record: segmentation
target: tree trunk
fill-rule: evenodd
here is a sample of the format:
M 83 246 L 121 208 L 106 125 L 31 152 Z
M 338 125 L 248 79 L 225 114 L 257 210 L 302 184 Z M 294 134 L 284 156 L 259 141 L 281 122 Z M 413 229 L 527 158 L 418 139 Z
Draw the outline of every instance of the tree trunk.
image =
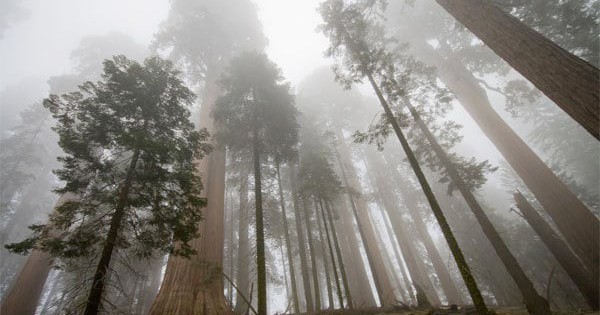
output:
M 313 241 L 312 225 L 310 221 L 310 216 L 308 200 L 307 198 L 303 198 L 303 206 L 305 223 L 307 230 L 307 236 L 311 261 L 312 272 L 314 292 L 314 297 L 315 311 L 318 312 L 321 310 L 321 298 L 317 266 L 316 263 L 315 251 Z
M 516 18 L 504 12 L 489 1 L 481 0 L 436 0 L 440 5 L 480 39 L 499 56 L 525 77 L 596 138 L 600 140 L 600 119 L 599 72 L 597 68 L 565 50 L 521 22 Z
M 303 284 L 307 313 L 314 312 L 314 308 L 313 303 L 310 282 L 310 278 L 307 260 L 306 256 L 305 239 L 303 231 L 299 197 L 296 188 L 295 166 L 290 166 L 290 179 L 293 198 L 294 213 L 295 217 L 296 229 L 298 236 L 298 243 L 300 260 L 300 264 L 302 275 Z
M 562 235 L 592 273 L 595 280 L 599 279 L 598 275 L 600 240 L 600 225 L 597 218 L 530 148 L 508 125 L 491 106 L 484 90 L 478 85 L 477 80 L 469 70 L 459 61 L 452 57 L 445 60 L 439 55 L 425 42 L 415 43 L 415 55 L 437 68 L 439 77 L 448 88 L 452 90 L 459 101 L 485 134 L 493 143 L 502 155 L 524 182 L 556 224 Z
M 248 176 L 246 172 L 241 175 L 240 190 L 239 225 L 238 226 L 238 245 L 237 264 L 236 285 L 239 291 L 236 290 L 236 301 L 235 310 L 236 314 L 245 314 L 249 307 L 248 303 L 244 300 L 250 298 L 250 290 L 249 267 L 250 262 L 249 257 L 251 256 L 249 243 L 248 228 Z
M 548 302 L 541 296 L 536 291 L 532 283 L 527 276 L 512 253 L 510 251 L 466 184 L 445 152 L 435 139 L 433 135 L 415 110 L 407 97 L 403 98 L 404 103 L 409 109 L 418 127 L 428 140 L 433 149 L 450 178 L 454 184 L 458 189 L 474 215 L 483 231 L 506 268 L 520 290 L 529 313 L 537 315 L 550 314 L 550 310 Z
M 535 231 L 573 281 L 588 303 L 594 309 L 598 309 L 600 292 L 597 284 L 589 273 L 563 240 L 555 233 L 552 227 L 539 215 L 535 209 L 520 192 L 514 194 L 514 198 L 517 206 L 521 211 L 523 217 Z
M 462 277 L 469 291 L 475 307 L 480 314 L 488 314 L 489 312 L 477 285 L 467 264 L 462 252 L 444 215 L 418 163 L 418 162 L 389 106 L 372 75 L 369 72 L 367 75 L 372 87 L 375 91 L 388 119 L 392 126 L 402 146 L 412 168 L 435 216 L 462 275 Z
M 335 255 L 334 254 L 329 225 L 325 214 L 325 210 L 323 206 L 323 199 L 319 199 L 319 205 L 321 212 L 324 228 L 325 226 L 325 231 L 327 239 L 327 243 L 331 260 L 331 264 L 333 268 L 333 274 L 336 286 L 337 291 L 337 295 L 341 310 L 344 309 L 343 293 L 341 287 L 339 280 L 338 273 L 338 269 L 336 263 Z M 338 259 L 338 265 L 340 265 L 340 261 Z
M 119 235 L 119 231 L 129 202 L 129 193 L 132 180 L 140 153 L 139 149 L 134 152 L 124 181 L 119 190 L 118 200 L 115 207 L 115 211 L 112 217 L 109 230 L 94 276 L 84 312 L 85 315 L 94 315 L 98 313 L 101 307 L 101 300 L 104 289 L 107 273 L 115 245 Z
M 287 251 L 287 257 L 289 266 L 290 274 L 290 279 L 292 290 L 292 299 L 294 311 L 297 315 L 300 313 L 299 306 L 299 302 L 296 284 L 296 280 L 294 272 L 294 264 L 288 225 L 287 220 L 287 215 L 286 211 L 280 172 L 280 165 L 278 162 L 276 165 L 276 171 L 280 203 L 282 214 L 284 231 Z
M 267 289 L 266 270 L 265 249 L 264 226 L 262 199 L 261 165 L 260 158 L 260 146 L 261 144 L 259 138 L 258 124 L 255 123 L 254 132 L 253 157 L 254 169 L 254 188 L 255 200 L 256 222 L 256 256 L 257 270 L 257 299 L 258 305 L 257 309 L 258 315 L 267 315 Z
M 336 251 L 336 255 L 339 267 L 345 294 L 347 302 L 348 309 L 353 309 L 353 303 L 352 298 L 349 287 L 345 264 L 341 252 L 339 241 L 336 230 L 332 215 L 332 209 L 330 204 L 331 203 L 327 202 L 325 203 L 329 222 L 329 226 L 331 227 L 331 234 L 333 235 L 334 243 Z M 343 309 L 343 304 L 341 301 L 340 303 Z
M 315 210 L 315 214 L 319 236 L 320 243 L 321 247 L 321 254 L 323 263 L 323 267 L 325 274 L 326 285 L 328 301 L 328 308 L 332 310 L 334 309 L 334 303 L 331 282 L 331 277 L 329 269 L 330 264 L 325 246 L 325 242 L 326 242 L 325 238 L 323 234 L 323 226 L 320 218 L 318 209 L 319 205 L 315 198 L 314 202 Z
M 392 305 L 396 302 L 393 287 L 387 274 L 381 253 L 375 237 L 372 223 L 369 216 L 367 202 L 360 196 L 354 196 L 352 192 L 348 191 L 348 196 L 352 211 L 357 223 L 360 235 L 364 245 L 367 258 L 371 270 L 381 306 L 388 306 Z M 358 192 L 360 186 L 357 175 L 351 160 L 350 152 L 339 129 L 337 135 L 339 141 L 338 148 L 340 151 L 337 156 L 344 186 Z
M 171 256 L 168 261 L 162 285 L 158 295 L 150 311 L 149 315 L 176 314 L 180 315 L 203 314 L 210 315 L 232 314 L 225 300 L 223 286 L 222 268 L 223 264 L 224 221 L 225 152 L 213 141 L 214 150 L 208 155 L 199 161 L 197 170 L 201 177 L 205 188 L 202 193 L 208 203 L 203 212 L 203 219 L 199 224 L 199 231 L 200 237 L 190 242 L 192 248 L 198 252 L 189 259 L 182 257 Z M 216 81 L 218 73 L 209 75 L 204 90 L 199 126 L 207 128 L 210 133 L 214 131 L 213 122 L 210 114 L 219 90 Z

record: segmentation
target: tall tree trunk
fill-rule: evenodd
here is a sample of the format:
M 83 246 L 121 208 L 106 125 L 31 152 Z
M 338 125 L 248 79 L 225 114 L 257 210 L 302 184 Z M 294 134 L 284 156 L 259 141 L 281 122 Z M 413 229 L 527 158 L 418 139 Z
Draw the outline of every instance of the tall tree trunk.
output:
M 302 277 L 307 313 L 314 312 L 314 308 L 313 303 L 310 282 L 310 275 L 306 256 L 305 239 L 303 231 L 299 197 L 296 186 L 295 166 L 290 166 L 290 180 L 293 198 L 294 213 L 295 217 L 296 229 L 298 236 L 298 244 Z
M 369 214 L 367 204 L 361 196 L 355 196 L 349 189 L 347 193 L 352 211 L 358 226 L 359 232 L 364 245 L 367 258 L 373 277 L 379 300 L 382 306 L 389 306 L 395 304 L 395 297 L 393 287 L 387 274 L 381 253 L 375 235 Z M 339 151 L 337 157 L 344 186 L 356 192 L 360 191 L 360 186 L 356 172 L 351 160 L 351 154 L 339 129 L 337 132 Z
M 521 211 L 523 217 L 534 230 L 552 253 L 563 268 L 571 278 L 590 306 L 595 309 L 598 309 L 600 292 L 597 283 L 587 271 L 583 265 L 572 252 L 567 245 L 554 231 L 552 227 L 539 215 L 535 209 L 520 192 L 514 194 L 514 198 L 517 206 Z
M 600 99 L 598 86 L 600 86 L 599 73 L 597 68 L 565 50 L 509 14 L 504 12 L 489 1 L 481 0 L 436 0 L 441 6 L 472 32 L 499 56 L 530 81 L 596 138 L 600 140 L 600 107 L 598 106 Z
M 292 298 L 294 311 L 296 314 L 300 314 L 299 306 L 299 302 L 296 284 L 296 280 L 294 272 L 294 266 L 293 257 L 288 225 L 287 220 L 287 215 L 286 211 L 282 185 L 281 181 L 280 166 L 279 162 L 277 162 L 276 167 L 276 171 L 280 204 L 282 212 L 282 217 L 287 251 L 287 255 L 290 273 L 290 279 L 292 290 Z
M 319 282 L 318 271 L 316 261 L 315 250 L 313 240 L 312 225 L 310 221 L 310 214 L 309 210 L 310 206 L 307 198 L 306 197 L 302 200 L 303 206 L 305 223 L 307 231 L 308 246 L 310 254 L 312 274 L 313 279 L 314 297 L 314 301 L 315 311 L 318 312 L 321 310 L 321 296 Z
M 328 301 L 328 308 L 332 310 L 334 307 L 333 292 L 331 284 L 331 275 L 329 269 L 330 264 L 325 245 L 326 240 L 323 234 L 323 225 L 320 218 L 318 209 L 320 208 L 315 196 L 314 204 L 315 210 L 315 218 L 316 218 L 319 237 L 321 248 L 321 255 L 323 263 L 323 267 L 325 274 L 326 285 Z
M 267 315 L 267 287 L 266 270 L 265 249 L 264 224 L 262 198 L 261 166 L 260 157 L 260 149 L 261 143 L 259 137 L 259 125 L 255 121 L 254 132 L 253 157 L 254 169 L 254 191 L 255 197 L 256 225 L 256 252 L 257 274 L 257 299 L 258 305 L 257 309 L 258 315 Z
M 118 238 L 120 229 L 129 201 L 129 193 L 132 180 L 140 153 L 137 149 L 133 154 L 125 179 L 119 190 L 118 200 L 112 217 L 108 234 L 93 278 L 90 292 L 84 312 L 85 315 L 94 315 L 98 313 L 101 306 L 101 300 L 104 289 L 107 273 L 113 252 L 115 244 Z
M 370 73 L 367 73 L 367 77 L 379 100 L 402 146 L 412 168 L 435 216 L 462 275 L 462 277 L 469 291 L 475 307 L 480 314 L 488 314 L 489 312 L 479 289 L 467 264 L 462 252 L 444 215 L 428 182 L 419 165 L 417 160 L 388 104 L 373 77 Z
M 529 279 L 493 225 L 460 175 L 450 159 L 436 140 L 417 112 L 413 107 L 408 98 L 403 98 L 404 103 L 409 109 L 420 131 L 425 135 L 447 173 L 454 184 L 458 189 L 471 210 L 480 226 L 509 273 L 517 285 L 522 294 L 527 308 L 530 313 L 537 315 L 550 314 L 550 310 L 548 302 L 541 296 L 537 293 L 533 284 Z
M 150 311 L 149 315 L 176 314 L 180 315 L 215 314 L 232 314 L 225 300 L 222 274 L 224 237 L 224 198 L 225 176 L 225 153 L 212 139 L 212 143 L 215 149 L 208 155 L 199 161 L 197 170 L 201 177 L 205 188 L 202 193 L 208 203 L 203 212 L 203 219 L 199 224 L 198 232 L 202 236 L 189 243 L 198 252 L 189 259 L 182 257 L 171 256 L 168 261 L 162 285 L 158 295 Z M 211 71 L 208 75 L 203 94 L 199 125 L 206 128 L 209 132 L 213 133 L 215 129 L 210 114 L 219 91 L 216 81 L 219 75 L 219 71 Z
M 600 225 L 598 220 L 592 213 L 575 195 L 507 124 L 492 107 L 485 92 L 479 85 L 472 73 L 459 61 L 453 57 L 446 59 L 439 55 L 425 42 L 417 42 L 414 46 L 416 56 L 429 64 L 436 66 L 439 77 L 448 88 L 452 90 L 459 101 L 485 134 L 493 143 L 502 155 L 524 182 L 556 224 L 559 230 L 576 253 L 592 273 L 597 282 L 600 250 Z
M 240 190 L 239 189 L 240 197 L 239 214 L 238 237 L 237 270 L 236 279 L 238 290 L 236 290 L 236 297 L 235 314 L 245 314 L 246 310 L 248 310 L 249 306 L 245 299 L 250 299 L 250 289 L 249 268 L 250 262 L 249 258 L 251 257 L 248 232 L 248 220 L 249 216 L 248 205 L 248 174 L 244 171 L 241 175 Z
M 333 249 L 332 238 L 329 227 L 330 225 L 327 220 L 327 219 L 323 205 L 324 202 L 323 199 L 319 199 L 319 205 L 321 212 L 323 223 L 325 230 L 329 252 L 331 259 L 331 264 L 333 268 L 333 274 L 336 286 L 337 291 L 337 295 L 341 310 L 344 309 L 344 305 L 343 294 L 340 283 L 338 275 L 338 267 L 340 263 L 339 259 L 336 266 L 336 261 Z
M 336 251 L 336 255 L 339 267 L 347 303 L 348 309 L 353 309 L 353 303 L 351 293 L 349 287 L 346 270 L 345 264 L 342 256 L 338 237 L 332 214 L 332 208 L 329 202 L 327 201 L 325 202 L 329 223 L 330 228 L 331 226 L 331 234 L 333 235 L 334 243 Z M 343 309 L 343 304 L 341 301 L 340 303 Z

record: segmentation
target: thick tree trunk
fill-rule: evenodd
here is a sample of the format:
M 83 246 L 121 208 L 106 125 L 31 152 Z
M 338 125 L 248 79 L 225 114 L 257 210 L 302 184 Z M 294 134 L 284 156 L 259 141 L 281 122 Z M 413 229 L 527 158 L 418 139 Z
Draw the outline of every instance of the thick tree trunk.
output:
M 310 205 L 307 198 L 303 198 L 302 202 L 303 206 L 305 223 L 307 231 L 308 246 L 310 254 L 314 293 L 314 301 L 315 311 L 318 312 L 321 310 L 321 297 L 319 281 L 314 245 L 313 240 L 312 225 L 310 221 L 310 213 L 309 211 Z
M 261 162 L 260 161 L 260 146 L 261 144 L 259 138 L 258 124 L 255 121 L 254 134 L 253 154 L 254 172 L 254 192 L 255 196 L 256 226 L 256 245 L 257 281 L 257 299 L 258 305 L 257 309 L 258 315 L 267 315 L 267 289 L 266 270 L 265 249 L 264 224 L 262 198 Z
M 473 301 L 475 307 L 480 314 L 488 314 L 489 312 L 479 289 L 467 264 L 462 252 L 444 215 L 429 184 L 420 167 L 417 160 L 388 104 L 373 77 L 369 72 L 367 75 L 370 83 L 376 94 L 385 112 L 389 122 L 390 122 L 402 146 L 411 166 L 426 197 L 458 266 L 465 283 Z
M 118 199 L 113 216 L 112 215 L 109 231 L 93 278 L 90 292 L 84 312 L 85 315 L 94 315 L 98 313 L 101 307 L 101 300 L 104 289 L 106 279 L 114 248 L 118 238 L 120 229 L 129 201 L 129 194 L 131 183 L 139 157 L 140 151 L 138 150 L 133 153 L 130 164 L 128 168 L 125 180 L 119 189 Z
M 251 254 L 250 249 L 248 231 L 248 220 L 249 216 L 248 205 L 248 176 L 245 172 L 241 175 L 240 190 L 239 220 L 238 231 L 238 244 L 237 263 L 236 286 L 239 288 L 236 291 L 236 301 L 235 310 L 236 314 L 245 314 L 249 307 L 249 306 L 245 300 L 250 298 L 250 284 L 249 273 L 250 258 Z
M 295 166 L 290 166 L 290 179 L 293 198 L 294 213 L 295 217 L 296 229 L 298 236 L 298 243 L 300 260 L 300 264 L 302 275 L 303 284 L 307 313 L 314 312 L 314 309 L 312 296 L 310 282 L 310 274 L 306 256 L 305 239 L 302 224 L 302 220 L 299 197 L 296 188 Z
M 414 45 L 416 56 L 429 64 L 436 66 L 439 77 L 448 88 L 452 90 L 459 101 L 485 134 L 491 140 L 502 155 L 524 182 L 556 224 L 559 230 L 576 253 L 592 273 L 595 279 L 599 279 L 598 274 L 600 247 L 600 225 L 598 220 L 592 213 L 575 195 L 507 124 L 496 112 L 492 107 L 485 92 L 479 85 L 476 79 L 470 71 L 455 58 L 445 59 L 439 55 L 425 42 L 419 42 Z
M 436 0 L 441 6 L 472 32 L 499 56 L 531 82 L 596 138 L 600 140 L 600 101 L 599 90 L 600 82 L 598 69 L 558 46 L 554 43 L 509 14 L 504 12 L 489 1 L 481 0 Z
M 549 314 L 550 310 L 548 302 L 541 296 L 536 291 L 533 285 L 497 231 L 458 172 L 454 165 L 415 110 L 407 97 L 403 97 L 403 101 L 409 109 L 420 131 L 425 135 L 447 173 L 454 184 L 458 189 L 471 210 L 483 231 L 521 292 L 528 311 L 532 314 L 538 315 Z
M 335 225 L 333 219 L 332 212 L 332 208 L 329 202 L 325 202 L 329 223 L 330 228 L 331 226 L 331 233 L 333 236 L 337 259 L 339 267 L 347 303 L 348 309 L 353 309 L 353 303 L 347 277 L 346 268 L 341 252 L 338 236 Z M 340 303 L 343 309 L 343 304 L 341 301 Z
M 395 304 L 395 296 L 390 278 L 387 274 L 381 253 L 375 235 L 369 214 L 367 204 L 361 196 L 355 196 L 348 190 L 349 201 L 365 248 L 366 254 L 380 302 L 383 307 Z M 360 186 L 356 172 L 351 160 L 350 152 L 340 131 L 338 131 L 337 136 L 339 141 L 338 145 L 339 153 L 337 156 L 342 176 L 343 184 L 347 187 L 357 192 L 360 192 Z
M 339 260 L 336 266 L 336 261 L 333 249 L 332 241 L 332 237 L 330 231 L 329 222 L 328 224 L 327 218 L 325 214 L 325 210 L 323 206 L 324 201 L 321 198 L 319 201 L 319 207 L 321 212 L 323 223 L 325 230 L 329 252 L 331 259 L 331 264 L 333 268 L 333 274 L 336 286 L 337 292 L 338 301 L 341 309 L 344 309 L 343 293 L 341 287 L 338 274 L 338 270 Z M 331 307 L 333 310 L 333 302 Z
M 280 166 L 278 162 L 276 165 L 276 171 L 280 204 L 282 212 L 282 218 L 283 222 L 285 239 L 287 251 L 287 257 L 289 266 L 290 274 L 290 279 L 292 291 L 292 299 L 294 311 L 296 314 L 300 313 L 299 306 L 299 302 L 297 290 L 296 281 L 294 270 L 294 262 L 289 231 L 287 220 L 287 215 L 286 211 L 282 185 L 281 181 Z
M 594 281 L 591 275 L 577 258 L 564 241 L 555 233 L 553 229 L 537 212 L 534 208 L 521 193 L 515 193 L 514 198 L 517 206 L 521 211 L 523 217 L 539 236 L 544 243 L 552 253 L 566 272 L 571 278 L 590 306 L 595 309 L 598 309 L 600 292 L 596 281 Z
M 233 314 L 227 305 L 224 295 L 222 271 L 223 259 L 224 231 L 224 198 L 225 176 L 225 152 L 213 143 L 215 148 L 210 154 L 199 161 L 197 170 L 201 177 L 205 188 L 202 195 L 207 198 L 208 205 L 203 211 L 203 220 L 199 224 L 199 234 L 202 236 L 189 243 L 197 253 L 189 259 L 181 257 L 170 256 L 160 291 L 150 311 L 150 315 L 176 314 L 181 315 L 216 314 Z M 210 76 L 205 85 L 199 125 L 206 128 L 210 133 L 214 131 L 213 122 L 210 114 L 219 90 L 216 84 L 217 74 Z

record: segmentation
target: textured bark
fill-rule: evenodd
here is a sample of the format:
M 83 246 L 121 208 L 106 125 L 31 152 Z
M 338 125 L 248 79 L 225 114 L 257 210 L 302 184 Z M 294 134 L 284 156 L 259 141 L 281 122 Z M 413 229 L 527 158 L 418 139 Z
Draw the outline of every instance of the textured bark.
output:
M 333 236 L 337 259 L 340 271 L 340 276 L 341 276 L 344 289 L 345 296 L 347 301 L 347 306 L 349 309 L 353 309 L 353 303 L 352 298 L 349 287 L 346 270 L 345 264 L 342 256 L 337 232 L 333 218 L 332 213 L 331 203 L 327 202 L 325 203 L 326 207 L 328 220 L 331 231 L 332 236 Z M 343 304 L 341 301 L 340 304 L 343 308 Z
M 290 179 L 293 198 L 294 213 L 295 217 L 296 229 L 298 236 L 298 243 L 301 269 L 307 313 L 310 313 L 314 311 L 310 282 L 310 274 L 306 256 L 305 239 L 302 224 L 302 220 L 299 197 L 296 188 L 296 183 L 295 168 L 293 165 L 290 169 Z
M 599 279 L 598 274 L 600 243 L 600 225 L 598 220 L 587 207 L 576 196 L 505 122 L 492 107 L 485 92 L 479 85 L 476 78 L 460 61 L 454 58 L 445 59 L 440 56 L 425 42 L 421 42 L 414 45 L 416 56 L 429 64 L 436 66 L 439 77 L 447 87 L 451 89 L 461 104 L 524 182 L 556 224 L 559 230 L 576 253 L 592 273 L 595 279 Z
M 488 314 L 489 312 L 477 285 L 462 252 L 446 219 L 426 178 L 421 169 L 417 160 L 388 104 L 373 77 L 370 73 L 366 73 L 372 87 L 375 92 L 380 103 L 384 109 L 385 113 L 395 132 L 401 144 L 412 169 L 414 172 L 440 227 L 457 264 L 462 277 L 468 289 L 475 307 L 480 314 Z
M 224 196 L 225 174 L 225 152 L 216 145 L 214 149 L 210 154 L 199 161 L 197 170 L 201 177 L 205 188 L 202 195 L 207 198 L 208 205 L 203 211 L 203 220 L 199 224 L 199 231 L 200 237 L 190 242 L 192 248 L 198 252 L 189 259 L 181 257 L 171 256 L 168 261 L 162 285 L 158 295 L 150 311 L 150 315 L 176 314 L 180 315 L 215 314 L 233 314 L 225 302 L 222 272 L 224 236 Z M 203 98 L 199 125 L 206 128 L 210 133 L 214 131 L 213 123 L 210 113 L 219 90 L 216 84 L 216 75 L 212 75 L 206 83 Z
M 241 176 L 240 188 L 239 192 L 240 196 L 239 214 L 238 237 L 237 268 L 236 281 L 236 285 L 239 291 L 236 290 L 236 301 L 235 310 L 236 314 L 245 314 L 249 307 L 248 303 L 244 299 L 249 298 L 250 292 L 250 286 L 249 271 L 250 259 L 251 254 L 250 249 L 248 231 L 248 217 L 249 213 L 248 208 L 248 175 L 244 172 Z
M 348 195 L 353 213 L 358 225 L 360 235 L 362 239 L 369 264 L 370 265 L 379 299 L 382 306 L 389 306 L 395 304 L 395 297 L 390 278 L 387 274 L 381 253 L 376 239 L 371 220 L 369 216 L 367 202 L 360 196 L 354 196 L 349 191 Z M 360 192 L 360 186 L 357 175 L 352 163 L 350 152 L 340 131 L 337 134 L 339 140 L 338 147 L 340 151 L 338 155 L 343 182 L 346 187 L 352 188 L 355 192 Z
M 287 257 L 289 266 L 290 274 L 290 282 L 292 294 L 292 299 L 294 311 L 296 313 L 300 313 L 299 308 L 299 302 L 297 290 L 296 281 L 294 270 L 294 263 L 291 244 L 290 235 L 287 220 L 287 215 L 286 211 L 282 185 L 281 181 L 280 166 L 277 162 L 276 169 L 280 204 L 282 212 L 282 216 L 287 253 Z
M 325 214 L 325 210 L 323 206 L 324 201 L 321 199 L 319 202 L 319 206 L 321 213 L 327 241 L 328 248 L 329 250 L 329 254 L 331 258 L 331 265 L 333 269 L 333 275 L 336 286 L 338 300 L 341 309 L 344 309 L 343 293 L 341 287 L 340 283 L 340 279 L 338 270 L 339 262 L 337 265 L 333 249 L 334 245 L 332 245 L 332 236 L 330 232 L 330 227 L 327 218 Z M 333 308 L 333 303 L 332 303 L 330 308 Z
M 530 313 L 537 315 L 549 314 L 550 310 L 548 302 L 541 296 L 536 291 L 533 284 L 522 269 L 517 260 L 506 245 L 497 231 L 458 172 L 454 165 L 443 149 L 438 143 L 430 131 L 411 104 L 409 99 L 404 97 L 404 103 L 409 109 L 418 127 L 428 140 L 432 148 L 448 175 L 467 203 L 484 233 L 490 242 L 509 273 L 517 285 L 524 299 L 525 305 Z
M 563 268 L 573 281 L 588 303 L 593 309 L 598 309 L 600 292 L 596 281 L 594 281 L 591 275 L 577 258 L 567 245 L 554 231 L 552 227 L 539 215 L 535 209 L 524 197 L 521 193 L 515 193 L 514 198 L 517 206 L 521 211 L 523 217 L 534 230 L 552 253 Z
M 499 56 L 525 77 L 596 138 L 600 140 L 600 119 L 599 72 L 597 68 L 565 50 L 509 14 L 504 12 L 489 1 L 481 0 L 436 0 L 441 6 L 472 32 Z

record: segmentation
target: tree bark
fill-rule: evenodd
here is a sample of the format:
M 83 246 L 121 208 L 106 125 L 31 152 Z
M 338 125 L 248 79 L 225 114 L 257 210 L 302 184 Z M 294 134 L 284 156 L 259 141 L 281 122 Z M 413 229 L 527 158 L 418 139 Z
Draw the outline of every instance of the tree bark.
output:
M 336 251 L 336 255 L 339 267 L 345 294 L 347 302 L 348 309 L 353 309 L 353 303 L 351 293 L 349 287 L 345 264 L 341 252 L 339 241 L 336 230 L 332 215 L 332 209 L 330 204 L 331 203 L 327 202 L 325 203 L 329 222 L 329 226 L 331 227 L 331 234 L 333 235 L 334 243 Z M 343 309 L 343 304 L 341 301 L 340 303 Z
M 299 197 L 296 186 L 295 166 L 290 166 L 290 179 L 293 198 L 294 213 L 295 217 L 296 229 L 298 236 L 298 243 L 300 260 L 300 264 L 302 275 L 303 284 L 307 313 L 314 312 L 314 308 L 313 303 L 310 282 L 310 277 L 306 255 L 305 240 L 303 231 Z
M 330 233 L 329 223 L 328 222 L 325 214 L 325 210 L 323 206 L 324 201 L 321 198 L 319 201 L 319 207 L 321 211 L 323 225 L 324 225 L 330 257 L 331 257 L 331 264 L 333 268 L 333 274 L 336 286 L 337 291 L 337 295 L 341 310 L 344 309 L 344 305 L 343 294 L 340 283 L 338 275 L 338 271 L 339 259 L 336 266 L 336 261 L 333 249 L 332 241 L 332 237 Z M 333 309 L 333 302 L 331 307 Z
M 238 228 L 238 243 L 237 264 L 236 285 L 239 291 L 236 290 L 236 301 L 235 310 L 236 314 L 243 314 L 248 310 L 249 306 L 245 300 L 245 298 L 249 298 L 250 292 L 249 265 L 250 263 L 249 258 L 251 255 L 249 243 L 248 228 L 248 218 L 249 214 L 248 207 L 248 176 L 246 172 L 241 175 L 240 190 L 239 223 Z
M 278 162 L 276 165 L 276 171 L 280 204 L 282 212 L 282 216 L 284 231 L 285 238 L 287 251 L 287 257 L 289 266 L 290 274 L 290 279 L 292 291 L 292 300 L 295 313 L 300 313 L 299 306 L 299 302 L 296 284 L 296 280 L 294 272 L 294 265 L 289 230 L 287 220 L 287 215 L 286 211 L 282 185 L 281 180 L 280 168 L 280 164 Z
M 321 310 L 321 296 L 319 283 L 318 272 L 316 261 L 315 251 L 313 241 L 313 236 L 310 219 L 310 216 L 308 200 L 307 198 L 303 198 L 303 206 L 305 223 L 307 231 L 308 246 L 310 254 L 312 272 L 314 293 L 314 301 L 315 311 L 318 312 Z
M 261 163 L 260 160 L 260 146 L 261 144 L 259 138 L 258 124 L 255 121 L 254 132 L 253 157 L 254 169 L 254 189 L 255 197 L 256 225 L 256 245 L 257 281 L 257 307 L 258 315 L 267 315 L 267 289 L 266 270 L 265 249 L 264 226 L 262 199 Z
M 457 264 L 460 272 L 473 301 L 475 307 L 480 314 L 488 314 L 489 312 L 479 289 L 467 264 L 462 252 L 444 215 L 432 191 L 430 186 L 421 169 L 418 162 L 388 104 L 373 77 L 370 73 L 366 73 L 367 77 L 379 100 L 402 146 L 412 168 L 427 199 Z
M 189 259 L 181 257 L 171 256 L 168 261 L 162 285 L 158 295 L 150 311 L 150 315 L 176 314 L 181 315 L 204 314 L 209 315 L 233 314 L 225 301 L 222 272 L 223 260 L 224 230 L 224 197 L 225 175 L 225 153 L 212 139 L 211 143 L 215 149 L 208 155 L 199 161 L 197 170 L 201 177 L 205 188 L 202 193 L 208 203 L 203 212 L 203 219 L 199 224 L 199 231 L 200 237 L 190 242 L 192 248 L 198 252 Z M 219 91 L 216 81 L 219 73 L 208 75 L 202 99 L 202 106 L 200 116 L 200 126 L 206 128 L 211 134 L 214 130 L 213 122 L 210 114 Z
M 325 274 L 325 280 L 327 292 L 328 302 L 328 308 L 332 310 L 334 309 L 334 304 L 332 288 L 331 283 L 331 275 L 329 269 L 330 264 L 325 245 L 326 240 L 323 234 L 323 226 L 320 218 L 318 209 L 319 205 L 315 198 L 314 202 L 315 212 L 315 217 L 317 222 L 317 226 L 319 235 L 319 242 L 321 246 L 321 255 L 323 263 L 323 267 Z
M 524 182 L 556 224 L 559 230 L 576 253 L 582 260 L 588 269 L 593 271 L 594 279 L 599 279 L 598 272 L 600 253 L 600 225 L 598 220 L 587 207 L 576 196 L 505 122 L 492 107 L 485 92 L 479 85 L 472 73 L 454 57 L 446 59 L 439 55 L 425 42 L 419 42 L 414 45 L 416 56 L 429 64 L 436 66 L 439 78 L 455 95 L 465 109 L 510 165 Z
M 489 1 L 481 0 L 436 0 L 440 5 L 481 40 L 499 56 L 525 77 L 596 138 L 600 139 L 599 72 L 597 68 L 565 50 L 509 14 L 504 12 Z
M 599 298 L 600 294 L 598 285 L 593 279 L 591 275 L 570 249 L 566 243 L 555 233 L 552 227 L 539 215 L 535 209 L 520 192 L 514 194 L 514 198 L 517 206 L 521 211 L 523 217 L 535 231 L 573 281 L 588 303 L 594 309 L 598 309 L 599 305 Z

